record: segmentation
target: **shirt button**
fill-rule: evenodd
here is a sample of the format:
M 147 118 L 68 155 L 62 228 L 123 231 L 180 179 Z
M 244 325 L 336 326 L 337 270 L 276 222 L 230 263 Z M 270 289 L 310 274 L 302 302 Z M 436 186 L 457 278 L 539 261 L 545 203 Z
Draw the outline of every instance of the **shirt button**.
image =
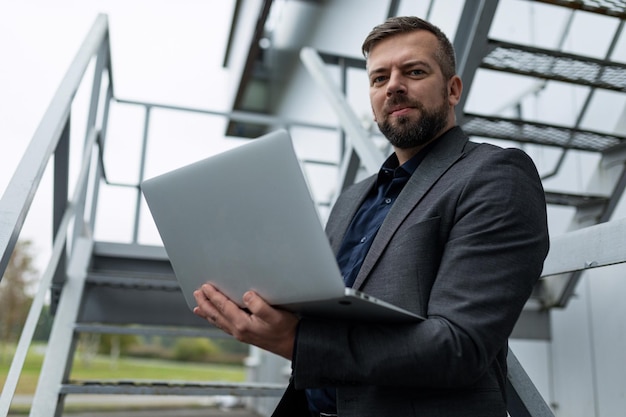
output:
M 392 201 L 392 199 L 390 198 L 386 198 L 385 201 L 386 204 L 390 204 Z
M 362 237 L 360 241 L 360 243 L 364 243 L 367 239 L 367 237 Z

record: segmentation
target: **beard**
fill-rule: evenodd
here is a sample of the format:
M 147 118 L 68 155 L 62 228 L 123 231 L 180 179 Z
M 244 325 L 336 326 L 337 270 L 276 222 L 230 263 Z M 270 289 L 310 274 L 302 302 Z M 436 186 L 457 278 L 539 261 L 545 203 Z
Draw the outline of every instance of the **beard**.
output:
M 396 122 L 392 124 L 388 117 L 378 123 L 379 129 L 394 147 L 401 149 L 408 149 L 418 147 L 426 144 L 436 137 L 446 126 L 448 122 L 448 115 L 449 109 L 447 105 L 447 94 L 444 94 L 444 100 L 441 106 L 431 110 L 426 110 L 421 102 L 409 100 L 406 96 L 397 96 L 387 104 L 390 106 L 396 106 L 400 104 L 405 104 L 416 109 L 421 113 L 421 117 L 414 119 L 408 116 L 401 116 L 396 118 Z

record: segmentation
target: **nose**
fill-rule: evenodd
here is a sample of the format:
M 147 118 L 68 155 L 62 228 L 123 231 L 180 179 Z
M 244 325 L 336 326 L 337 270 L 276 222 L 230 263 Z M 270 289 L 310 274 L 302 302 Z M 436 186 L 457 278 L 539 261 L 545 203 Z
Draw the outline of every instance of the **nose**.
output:
M 406 94 L 407 91 L 404 79 L 401 74 L 397 72 L 393 72 L 390 76 L 387 84 L 387 88 L 386 95 L 390 97 L 396 94 Z

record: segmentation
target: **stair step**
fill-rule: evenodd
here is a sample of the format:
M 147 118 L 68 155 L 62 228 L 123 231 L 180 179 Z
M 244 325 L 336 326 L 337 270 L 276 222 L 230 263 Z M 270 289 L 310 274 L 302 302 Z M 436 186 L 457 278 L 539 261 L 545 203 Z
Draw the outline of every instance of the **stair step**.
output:
M 561 148 L 595 152 L 601 152 L 626 142 L 624 137 L 615 135 L 542 123 L 495 116 L 490 116 L 466 113 L 463 119 L 462 127 L 469 136 L 475 136 L 513 141 L 520 143 L 526 143 L 559 147 Z
M 230 395 L 242 397 L 281 397 L 286 389 L 286 384 L 254 383 L 232 383 L 210 382 L 164 381 L 144 380 L 80 380 L 61 385 L 60 394 L 108 394 L 131 395 L 183 395 L 196 396 Z
M 131 276 L 129 272 L 119 273 L 89 272 L 87 278 L 83 295 L 83 307 L 80 311 L 78 322 L 82 324 L 99 323 L 110 325 L 128 325 L 133 324 L 147 326 L 157 326 L 206 327 L 208 323 L 193 314 L 188 306 L 178 285 L 173 276 L 168 277 L 156 276 L 149 278 L 144 274 L 138 277 Z
M 116 272 L 111 273 L 97 272 L 89 272 L 86 281 L 87 285 L 96 286 L 101 286 L 114 287 L 122 289 L 130 288 L 137 289 L 153 290 L 174 291 L 179 291 L 180 289 L 177 282 L 173 276 L 164 276 L 150 275 L 150 277 L 138 276 L 133 276 L 128 273 L 123 274 Z
M 567 206 L 579 208 L 593 206 L 604 205 L 608 203 L 609 199 L 608 197 L 595 195 L 589 195 L 565 193 L 547 191 L 545 192 L 547 204 L 556 205 Z
M 163 246 L 159 246 L 105 242 L 96 242 L 94 246 L 93 257 L 90 267 L 93 272 L 109 272 L 121 275 L 127 273 L 136 276 L 169 276 L 173 278 L 174 274 L 166 252 Z
M 626 19 L 626 4 L 619 1 L 608 1 L 586 0 L 536 0 L 540 2 L 578 10 L 614 17 L 622 19 Z
M 626 91 L 626 64 L 567 53 L 558 51 L 511 43 L 490 39 L 487 47 L 489 51 L 480 64 L 480 68 L 489 69 L 549 80 L 565 82 L 573 84 L 622 92 Z
M 218 329 L 207 324 L 201 328 L 190 328 L 178 326 L 158 326 L 154 325 L 150 326 L 124 325 L 96 324 L 79 324 L 74 327 L 76 333 L 108 334 L 125 335 L 138 335 L 155 336 L 178 337 L 190 337 L 195 338 L 197 337 L 215 339 L 224 338 L 231 338 L 233 337 Z

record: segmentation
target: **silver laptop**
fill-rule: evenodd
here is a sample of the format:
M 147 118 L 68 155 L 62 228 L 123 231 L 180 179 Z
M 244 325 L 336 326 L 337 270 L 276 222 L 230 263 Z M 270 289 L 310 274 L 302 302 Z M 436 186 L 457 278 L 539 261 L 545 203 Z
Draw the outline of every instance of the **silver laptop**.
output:
M 280 129 L 233 149 L 144 181 L 141 187 L 186 301 L 191 309 L 197 305 L 192 292 L 208 281 L 243 308 L 242 297 L 247 290 L 254 290 L 270 304 L 303 315 L 373 321 L 419 321 L 422 317 L 344 286 L 341 274 L 319 218 L 288 133 Z

